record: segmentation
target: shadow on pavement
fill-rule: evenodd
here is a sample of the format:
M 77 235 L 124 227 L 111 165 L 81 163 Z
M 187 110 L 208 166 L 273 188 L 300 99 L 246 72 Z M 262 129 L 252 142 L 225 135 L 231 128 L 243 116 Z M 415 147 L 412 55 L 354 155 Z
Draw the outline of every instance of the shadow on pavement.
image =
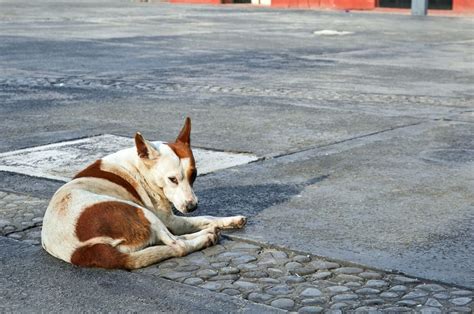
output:
M 306 187 L 323 181 L 330 177 L 328 175 L 324 175 L 315 177 L 301 183 L 285 184 L 263 184 L 232 186 L 224 186 L 211 188 L 196 192 L 200 201 L 200 207 L 193 216 L 206 214 L 207 215 L 222 216 L 239 215 L 254 216 L 267 208 L 283 203 L 300 194 Z

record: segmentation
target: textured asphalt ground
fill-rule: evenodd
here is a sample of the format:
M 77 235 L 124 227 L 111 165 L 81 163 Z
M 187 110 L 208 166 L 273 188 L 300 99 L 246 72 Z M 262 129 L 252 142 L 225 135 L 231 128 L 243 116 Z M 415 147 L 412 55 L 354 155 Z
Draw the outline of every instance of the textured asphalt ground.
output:
M 383 269 L 393 269 L 412 275 L 474 288 L 474 228 L 474 111 L 473 20 L 468 18 L 415 17 L 380 14 L 262 9 L 245 6 L 197 6 L 139 3 L 127 1 L 42 1 L 33 2 L 0 1 L 0 152 L 100 134 L 132 135 L 138 129 L 151 138 L 169 140 L 174 138 L 185 116 L 193 117 L 193 145 L 210 149 L 253 153 L 264 159 L 258 162 L 225 170 L 199 178 L 195 189 L 201 201 L 199 214 L 247 214 L 250 218 L 248 227 L 235 236 Z M 60 182 L 1 172 L 0 189 L 49 198 Z M 313 33 L 325 29 L 353 32 L 343 36 L 320 36 Z M 5 250 L 16 251 L 15 246 L 6 243 Z

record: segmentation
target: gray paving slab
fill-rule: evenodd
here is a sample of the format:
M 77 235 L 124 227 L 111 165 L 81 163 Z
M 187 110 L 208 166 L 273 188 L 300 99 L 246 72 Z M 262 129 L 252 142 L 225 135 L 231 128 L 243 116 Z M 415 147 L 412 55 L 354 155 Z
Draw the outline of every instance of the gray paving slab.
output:
M 42 249 L 12 240 L 0 236 L 0 263 L 2 267 L 0 302 L 0 311 L 29 313 L 34 312 L 129 312 L 204 312 L 218 313 L 227 312 L 266 313 L 275 313 L 279 310 L 221 294 L 209 292 L 205 290 L 155 277 L 151 277 L 123 271 L 108 271 L 93 269 L 76 268 L 57 260 L 45 253 Z
M 63 181 L 52 180 L 24 175 L 18 173 L 6 172 L 1 172 L 0 179 L 0 191 L 5 192 L 14 192 L 24 194 L 45 200 L 49 200 L 53 195 L 64 183 Z
M 472 135 L 474 131 L 472 123 L 433 122 L 387 132 L 372 136 L 250 165 L 233 172 L 224 172 L 203 178 L 197 187 L 202 202 L 201 207 L 207 213 L 221 214 L 243 212 L 252 217 L 244 231 L 238 232 L 239 236 L 345 260 L 352 261 L 385 269 L 395 269 L 410 274 L 472 287 L 473 252 L 473 229 L 474 161 Z

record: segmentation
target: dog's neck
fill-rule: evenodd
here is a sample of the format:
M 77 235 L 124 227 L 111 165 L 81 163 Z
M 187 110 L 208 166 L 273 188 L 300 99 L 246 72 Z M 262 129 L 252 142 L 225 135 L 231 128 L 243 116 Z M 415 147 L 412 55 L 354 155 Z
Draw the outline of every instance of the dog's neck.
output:
M 138 175 L 137 176 L 141 186 L 143 186 L 145 191 L 153 204 L 151 209 L 155 212 L 159 211 L 160 212 L 164 212 L 168 214 L 172 214 L 172 205 L 170 201 L 166 197 L 164 194 L 163 189 L 159 188 L 153 188 L 147 181 L 144 176 L 142 176 L 140 171 L 137 171 Z
M 126 149 L 107 156 L 102 159 L 102 164 L 101 168 L 107 171 L 109 171 L 121 177 L 135 187 L 142 200 L 144 206 L 153 211 L 163 213 L 172 214 L 172 204 L 166 197 L 162 189 L 158 187 L 152 187 L 140 171 L 139 162 L 139 156 L 135 153 L 135 149 Z

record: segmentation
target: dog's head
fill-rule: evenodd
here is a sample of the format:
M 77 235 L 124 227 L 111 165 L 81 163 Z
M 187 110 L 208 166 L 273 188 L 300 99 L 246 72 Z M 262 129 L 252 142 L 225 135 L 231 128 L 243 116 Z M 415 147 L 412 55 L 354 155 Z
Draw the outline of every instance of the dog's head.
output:
M 197 208 L 198 200 L 194 192 L 192 187 L 197 175 L 197 171 L 190 141 L 191 121 L 188 116 L 182 129 L 174 143 L 168 143 L 160 145 L 157 147 L 148 141 L 138 132 L 135 136 L 135 142 L 138 155 L 140 158 L 140 171 L 141 173 L 152 189 L 161 189 L 166 197 L 174 206 L 178 210 L 183 213 L 188 213 L 193 211 Z

